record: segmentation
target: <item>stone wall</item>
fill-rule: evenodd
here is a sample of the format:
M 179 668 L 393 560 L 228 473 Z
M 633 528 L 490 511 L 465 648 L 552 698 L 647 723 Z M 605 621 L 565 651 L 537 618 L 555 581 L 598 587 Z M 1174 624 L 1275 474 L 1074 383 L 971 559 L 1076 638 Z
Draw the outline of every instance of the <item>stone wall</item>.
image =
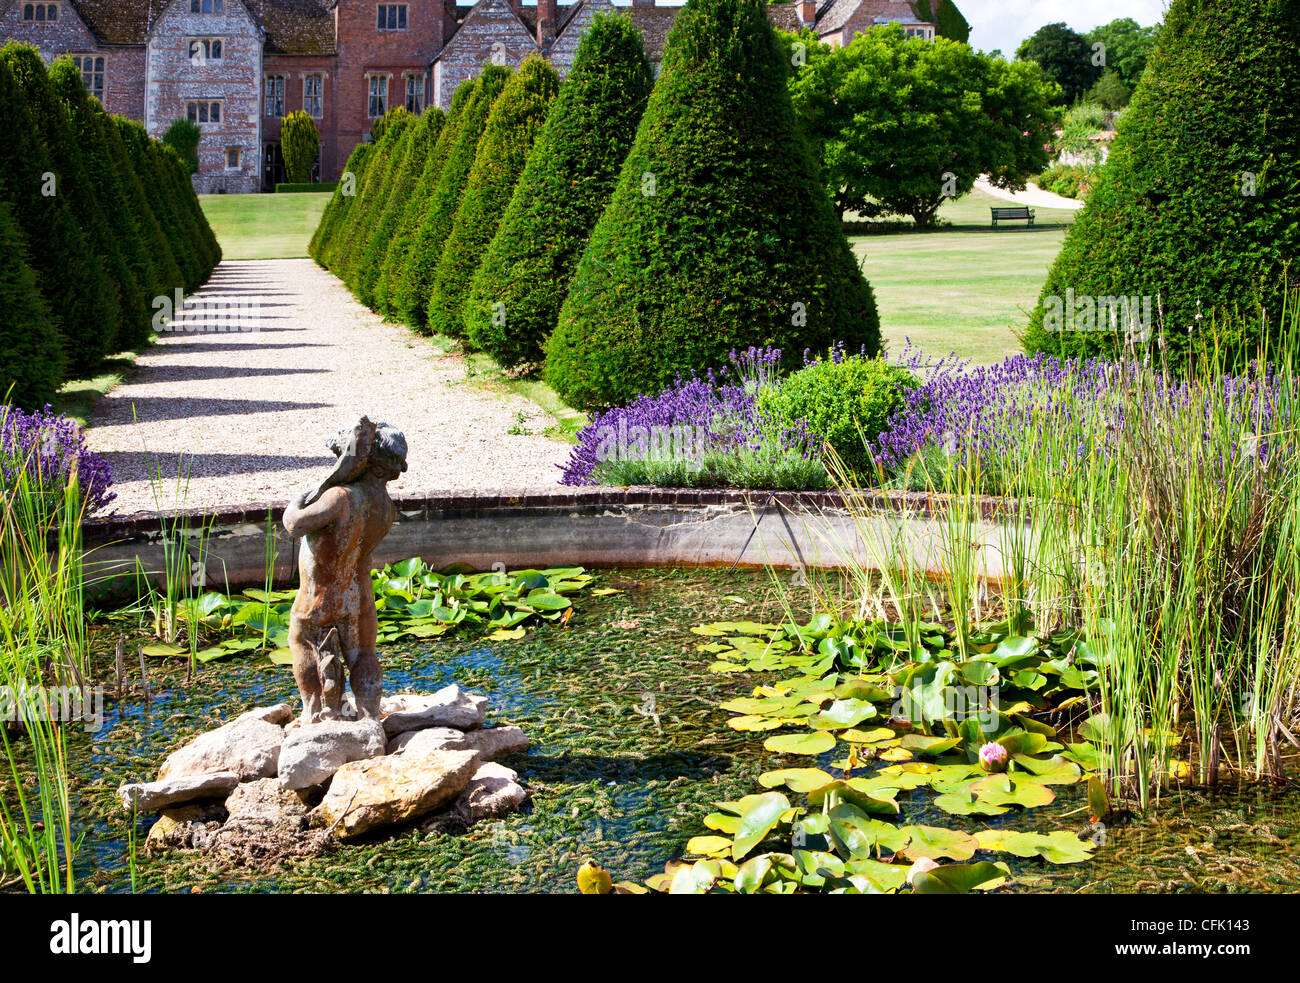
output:
M 199 173 L 192 179 L 198 193 L 248 193 L 260 190 L 260 102 L 263 50 L 262 33 L 241 2 L 226 2 L 223 14 L 191 14 L 189 0 L 171 0 L 155 23 L 149 39 L 146 85 L 145 122 L 150 135 L 160 139 L 175 120 L 186 117 L 189 103 L 221 103 L 220 122 L 200 122 Z M 192 56 L 191 45 L 194 39 L 221 39 L 221 59 Z M 229 167 L 228 154 L 232 150 L 239 151 L 238 167 Z
M 464 81 L 479 74 L 486 63 L 492 61 L 514 67 L 519 65 L 528 54 L 540 51 L 535 39 L 508 0 L 482 0 L 471 12 L 443 51 L 434 67 L 434 104 L 448 109 L 456 88 Z

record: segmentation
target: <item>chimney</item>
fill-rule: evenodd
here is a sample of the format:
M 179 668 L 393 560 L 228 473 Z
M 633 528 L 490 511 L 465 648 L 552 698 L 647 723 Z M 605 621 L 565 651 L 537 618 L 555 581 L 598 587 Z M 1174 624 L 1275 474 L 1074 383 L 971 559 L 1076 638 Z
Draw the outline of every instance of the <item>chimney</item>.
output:
M 537 25 L 537 44 L 545 50 L 554 42 L 556 35 L 557 17 L 556 0 L 538 0 Z
M 810 26 L 814 24 L 816 19 L 817 5 L 816 0 L 798 0 L 797 5 L 797 12 L 801 26 Z
M 655 7 L 655 0 L 632 0 L 632 6 L 637 7 Z

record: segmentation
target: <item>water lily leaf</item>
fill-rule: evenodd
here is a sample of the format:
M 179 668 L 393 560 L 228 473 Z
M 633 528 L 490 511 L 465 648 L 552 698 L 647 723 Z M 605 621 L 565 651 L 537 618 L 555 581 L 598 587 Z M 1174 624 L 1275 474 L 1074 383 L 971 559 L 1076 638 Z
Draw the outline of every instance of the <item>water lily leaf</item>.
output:
M 1032 808 L 1050 804 L 1056 796 L 1047 786 L 1039 782 L 1018 778 L 1013 780 L 1012 776 L 1005 774 L 997 774 L 971 783 L 970 789 L 981 801 L 996 805 L 1015 805 L 1025 808 Z
M 280 666 L 288 666 L 293 664 L 293 652 L 287 647 L 281 647 L 273 650 L 267 653 L 268 658 L 272 664 Z
M 803 883 L 808 886 L 822 886 L 827 879 L 838 879 L 846 874 L 846 863 L 832 853 L 794 849 L 793 855 Z
M 907 842 L 907 835 L 891 824 L 872 819 L 852 803 L 842 802 L 830 810 L 828 832 L 835 847 L 841 854 L 854 859 L 867 859 L 878 849 L 896 850 Z
M 732 840 L 727 837 L 712 835 L 701 835 L 690 838 L 686 846 L 686 853 L 691 854 L 710 857 L 718 857 L 729 853 L 732 845 Z
M 797 793 L 804 794 L 820 788 L 836 780 L 831 775 L 820 769 L 810 768 L 797 768 L 771 771 L 759 776 L 759 782 L 766 788 L 787 787 Z
M 826 731 L 817 731 L 808 733 L 772 736 L 763 743 L 765 749 L 774 753 L 808 755 L 818 755 L 833 749 L 836 742 L 834 737 Z
M 771 855 L 761 855 L 753 858 L 741 865 L 734 878 L 733 883 L 736 892 L 742 894 L 753 894 L 762 889 L 765 880 L 772 871 L 773 863 Z
M 577 883 L 580 893 L 587 895 L 601 895 L 613 893 L 613 882 L 607 871 L 588 860 L 580 868 L 577 877 Z
M 748 671 L 748 667 L 744 665 L 726 661 L 718 661 L 713 663 L 709 667 L 710 671 L 717 673 L 731 673 Z
M 845 681 L 836 686 L 834 692 L 836 697 L 840 698 L 851 699 L 874 703 L 885 702 L 892 702 L 894 698 L 893 691 L 866 679 L 854 678 Z
M 1082 777 L 1082 771 L 1078 765 L 1060 755 L 1055 755 L 1048 759 L 1041 759 L 1022 754 L 1014 754 L 1013 759 L 1018 766 L 1033 774 L 1034 780 L 1046 785 L 1068 785 L 1077 783 Z
M 848 699 L 837 699 L 826 708 L 808 718 L 808 725 L 819 730 L 837 729 L 854 727 L 863 721 L 876 715 L 876 708 L 872 703 L 852 698 Z
M 911 760 L 913 756 L 912 752 L 900 747 L 891 747 L 879 753 L 878 757 L 882 760 L 893 762 L 905 762 Z
M 722 870 L 717 860 L 704 860 L 692 865 L 684 865 L 678 868 L 673 876 L 669 890 L 669 894 L 705 894 L 722 878 Z
M 899 834 L 906 834 L 909 838 L 906 846 L 897 852 L 903 857 L 914 860 L 924 857 L 935 860 L 946 858 L 954 860 L 963 861 L 971 858 L 979 847 L 979 843 L 976 838 L 963 832 L 937 827 L 921 825 L 900 827 Z
M 908 870 L 907 866 L 899 864 L 891 864 L 872 859 L 862 859 L 846 862 L 846 869 L 853 874 L 866 877 L 884 893 L 897 890 L 905 884 Z
M 1083 739 L 1096 744 L 1104 744 L 1110 727 L 1109 717 L 1105 714 L 1096 714 L 1089 718 L 1079 727 L 1078 732 Z
M 147 645 L 142 648 L 143 654 L 150 657 L 173 657 L 189 654 L 189 649 L 175 644 L 158 642 Z
M 930 755 L 939 755 L 957 746 L 960 741 L 956 738 L 943 738 L 913 733 L 902 736 L 900 744 L 902 748 L 916 753 Z
M 592 595 L 602 597 L 616 595 L 624 592 L 620 590 L 611 588 L 601 588 L 592 592 Z
M 1008 807 L 995 804 L 978 799 L 968 789 L 939 795 L 933 800 L 933 804 L 945 812 L 954 815 L 983 815 L 988 816 L 1004 814 L 1009 811 Z
M 486 636 L 488 640 L 501 641 L 522 639 L 525 635 L 527 631 L 523 628 L 516 628 L 514 629 L 497 629 Z
M 914 874 L 912 888 L 915 894 L 964 894 L 990 882 L 1004 880 L 1006 876 L 1006 870 L 986 861 L 981 861 L 971 864 L 942 865 L 928 871 L 920 871 Z
M 884 727 L 878 727 L 866 731 L 855 728 L 848 729 L 839 734 L 840 739 L 851 743 L 880 744 L 884 745 L 897 742 L 897 735 L 892 729 Z
M 762 794 L 747 796 L 740 800 L 739 821 L 731 851 L 732 859 L 739 860 L 768 835 L 780 820 L 782 814 L 791 807 L 786 795 L 776 792 L 768 792 Z
M 1089 771 L 1098 771 L 1101 767 L 1102 761 L 1100 751 L 1095 745 L 1087 743 L 1068 743 L 1066 749 L 1062 752 L 1062 756 L 1075 762 Z
M 739 827 L 739 816 L 715 812 L 705 816 L 703 822 L 706 827 L 732 836 L 736 833 Z
M 1082 862 L 1091 859 L 1092 843 L 1066 831 L 1057 831 L 1047 834 L 1001 830 L 983 830 L 976 834 L 980 849 L 1007 853 L 1026 858 L 1041 857 L 1056 865 Z
M 758 732 L 778 729 L 784 725 L 782 718 L 775 718 L 758 715 L 745 715 L 731 718 L 727 721 L 727 725 L 732 729 L 743 732 Z

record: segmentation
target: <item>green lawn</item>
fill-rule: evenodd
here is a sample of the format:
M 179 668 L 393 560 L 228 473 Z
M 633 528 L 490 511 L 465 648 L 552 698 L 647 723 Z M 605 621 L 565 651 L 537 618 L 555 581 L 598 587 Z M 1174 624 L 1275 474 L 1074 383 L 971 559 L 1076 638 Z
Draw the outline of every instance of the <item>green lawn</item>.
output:
M 332 194 L 322 193 L 228 195 L 201 195 L 200 202 L 223 250 L 223 258 L 232 260 L 299 258 L 308 256 L 307 247 Z
M 941 209 L 941 218 L 951 221 L 954 227 L 923 233 L 893 233 L 852 237 L 851 243 L 876 294 L 884 340 L 894 352 L 902 349 L 906 339 L 935 357 L 953 351 L 978 363 L 991 364 L 1020 350 L 1017 336 L 1036 302 L 1048 269 L 1060 249 L 1072 212 L 1035 208 L 1037 224 L 1050 227 L 1030 230 L 1021 223 L 1005 225 L 995 232 L 989 230 L 989 207 L 997 201 L 977 191 Z

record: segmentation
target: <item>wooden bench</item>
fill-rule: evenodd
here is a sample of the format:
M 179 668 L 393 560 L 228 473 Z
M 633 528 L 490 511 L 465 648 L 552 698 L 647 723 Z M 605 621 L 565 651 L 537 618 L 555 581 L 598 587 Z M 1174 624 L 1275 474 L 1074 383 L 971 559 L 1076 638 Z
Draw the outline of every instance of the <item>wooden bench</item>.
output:
M 1029 228 L 1035 225 L 1035 212 L 1026 206 L 1014 206 L 1012 207 L 991 207 L 992 219 L 992 227 L 996 229 L 1000 220 L 1027 220 Z

